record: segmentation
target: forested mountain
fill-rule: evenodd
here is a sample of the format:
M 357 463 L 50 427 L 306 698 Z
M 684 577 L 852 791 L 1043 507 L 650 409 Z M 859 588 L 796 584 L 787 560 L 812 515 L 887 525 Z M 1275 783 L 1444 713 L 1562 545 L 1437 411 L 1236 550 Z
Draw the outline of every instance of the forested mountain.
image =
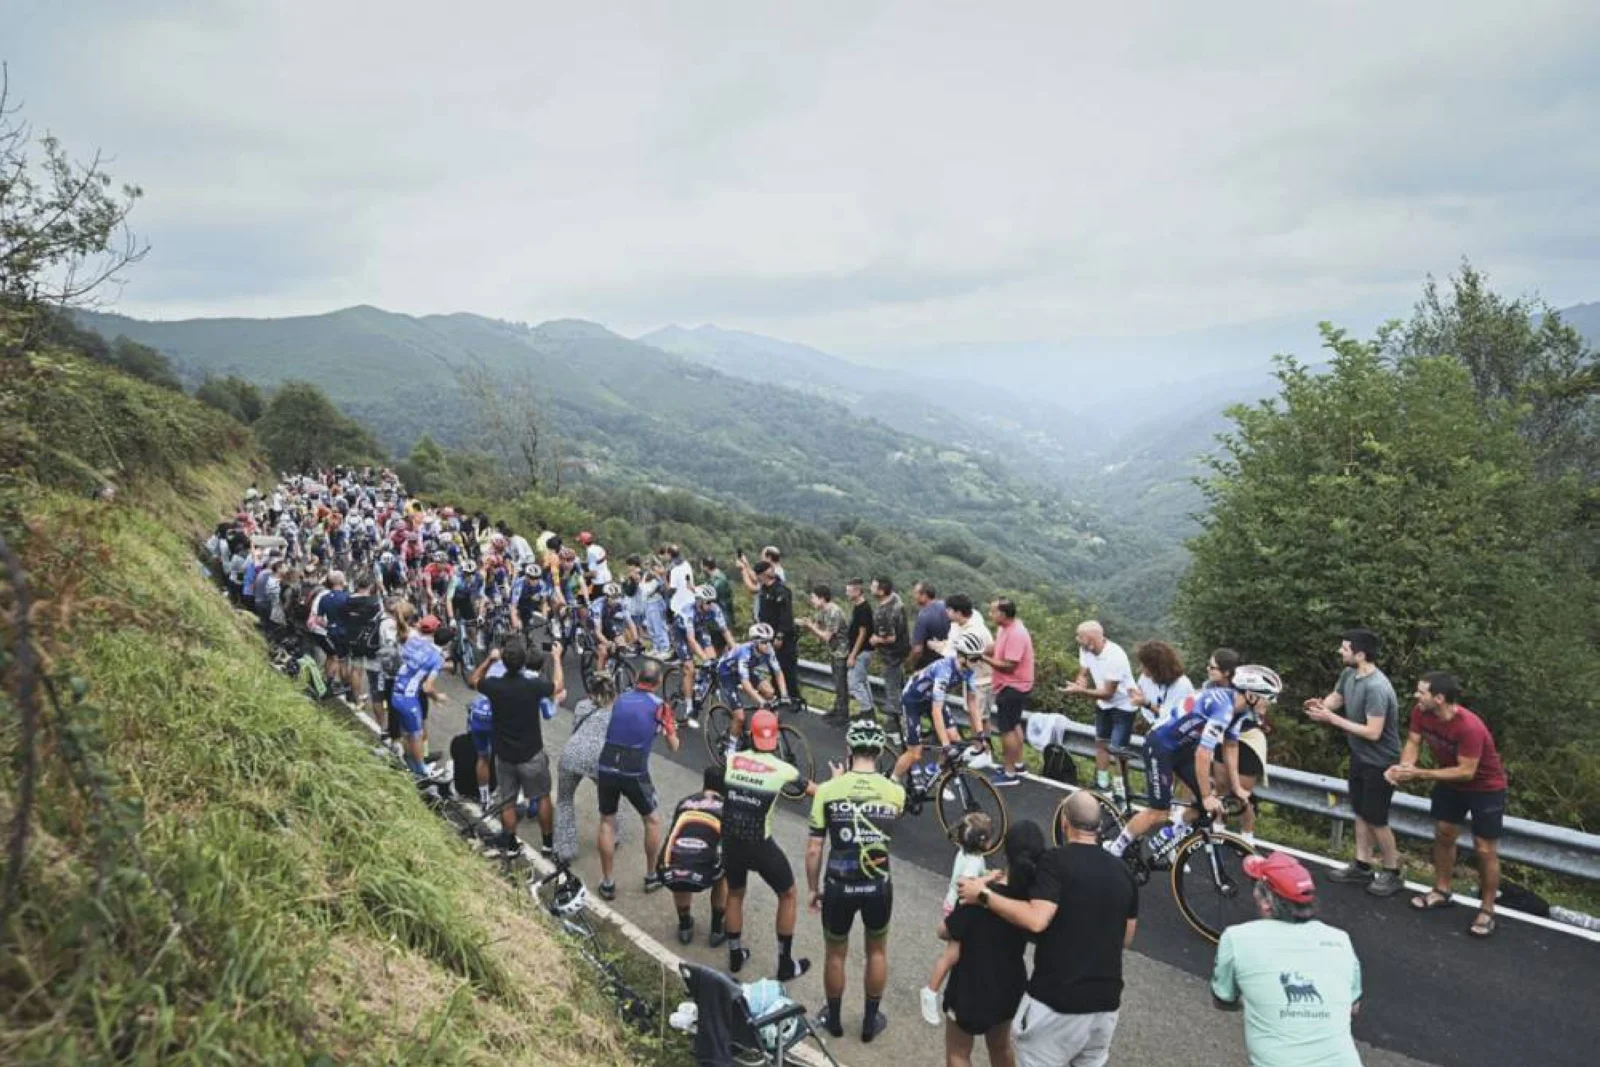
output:
M 859 520 L 918 532 L 946 556 L 970 562 L 1003 555 L 1021 585 L 1043 582 L 1089 590 L 1150 560 L 1157 541 L 1135 527 L 1110 522 L 1046 484 L 1030 452 L 987 445 L 981 430 L 947 435 L 934 423 L 927 437 L 910 435 L 871 415 L 928 409 L 922 390 L 885 391 L 864 408 L 776 384 L 759 384 L 618 336 L 593 323 L 557 320 L 533 328 L 465 314 L 414 318 L 359 306 L 321 316 L 271 320 L 230 319 L 150 323 L 117 316 L 83 315 L 79 321 L 105 336 L 123 335 L 166 353 L 188 379 L 231 373 L 270 386 L 296 378 L 316 383 L 350 413 L 378 430 L 385 445 L 400 453 L 425 431 L 447 445 L 481 445 L 483 423 L 461 390 L 458 371 L 480 366 L 498 381 L 530 384 L 546 421 L 560 438 L 566 480 L 610 486 L 645 485 L 683 489 L 726 505 L 769 512 L 840 530 Z M 1165 602 L 1113 604 L 1126 617 L 1154 623 Z

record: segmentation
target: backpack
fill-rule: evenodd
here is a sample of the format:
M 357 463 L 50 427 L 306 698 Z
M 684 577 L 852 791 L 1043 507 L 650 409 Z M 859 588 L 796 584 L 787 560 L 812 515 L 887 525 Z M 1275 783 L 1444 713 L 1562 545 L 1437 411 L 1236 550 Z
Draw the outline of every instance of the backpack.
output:
M 382 640 L 380 628 L 380 642 L 376 653 L 380 671 L 391 679 L 397 676 L 403 664 L 401 648 L 397 640 Z M 375 625 L 381 626 L 381 617 Z
M 351 644 L 352 655 L 363 658 L 374 658 L 379 654 L 381 643 L 380 627 L 383 619 L 381 602 L 372 597 L 372 603 L 361 603 L 368 598 L 352 598 L 352 609 L 347 609 L 345 622 L 348 631 L 354 634 Z
M 1078 781 L 1075 762 L 1069 750 L 1061 743 L 1051 743 L 1044 747 L 1041 775 L 1046 778 L 1069 785 L 1076 785 Z
M 456 795 L 463 798 L 474 799 L 478 796 L 478 785 L 476 767 L 478 756 L 470 734 L 465 732 L 455 736 L 450 743 L 449 750 L 452 763 L 452 779 Z M 497 789 L 497 770 L 494 759 L 489 759 L 490 783 L 491 790 Z

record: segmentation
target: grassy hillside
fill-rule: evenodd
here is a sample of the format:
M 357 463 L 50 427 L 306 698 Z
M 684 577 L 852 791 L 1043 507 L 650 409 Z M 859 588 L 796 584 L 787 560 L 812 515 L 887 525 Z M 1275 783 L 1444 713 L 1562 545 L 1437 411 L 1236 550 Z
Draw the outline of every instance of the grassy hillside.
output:
M 492 876 L 419 802 L 409 781 L 382 766 L 342 719 L 306 701 L 268 667 L 256 632 L 210 586 L 195 564 L 191 536 L 228 508 L 253 473 L 245 430 L 195 403 L 68 357 L 5 358 L 0 383 L 5 481 L 0 487 L 0 528 L 21 556 L 35 604 L 30 619 L 50 684 L 34 754 L 38 776 L 17 903 L 0 921 L 0 1063 L 255 1064 L 259 1063 L 648 1063 L 615 1028 L 597 994 L 518 893 Z M 9 585 L 1 596 L 0 667 L 7 685 L 0 716 L 0 816 L 10 825 L 20 796 L 19 718 L 11 696 L 18 666 Z M 121 491 L 114 505 L 89 500 L 80 488 L 113 471 Z

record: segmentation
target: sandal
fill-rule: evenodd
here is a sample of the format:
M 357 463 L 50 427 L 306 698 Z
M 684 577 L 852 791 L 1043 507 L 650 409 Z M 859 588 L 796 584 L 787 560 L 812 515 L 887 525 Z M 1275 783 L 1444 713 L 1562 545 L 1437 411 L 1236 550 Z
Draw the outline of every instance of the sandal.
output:
M 1495 917 L 1491 914 L 1483 912 L 1479 912 L 1469 927 L 1468 931 L 1469 935 L 1480 938 L 1487 938 L 1495 933 L 1497 926 Z
M 1433 888 L 1421 895 L 1415 896 L 1410 900 L 1410 906 L 1417 910 L 1434 910 L 1451 906 L 1454 894 Z

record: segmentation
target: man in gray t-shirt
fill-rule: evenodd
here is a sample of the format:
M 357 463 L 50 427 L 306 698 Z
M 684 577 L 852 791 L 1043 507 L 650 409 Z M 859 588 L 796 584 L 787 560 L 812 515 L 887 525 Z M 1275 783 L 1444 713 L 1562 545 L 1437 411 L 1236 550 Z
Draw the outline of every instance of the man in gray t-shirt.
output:
M 1355 816 L 1356 858 L 1349 866 L 1328 875 L 1335 882 L 1366 885 L 1369 894 L 1389 896 L 1403 888 L 1394 834 L 1388 823 L 1393 787 L 1384 776 L 1385 769 L 1396 761 L 1400 751 L 1397 696 L 1390 682 L 1374 661 L 1380 644 L 1374 632 L 1359 627 L 1345 633 L 1339 650 L 1344 667 L 1332 692 L 1323 698 L 1305 701 L 1307 717 L 1346 732 L 1350 749 L 1349 798 Z M 1383 869 L 1375 873 L 1372 865 L 1374 845 L 1381 857 Z

